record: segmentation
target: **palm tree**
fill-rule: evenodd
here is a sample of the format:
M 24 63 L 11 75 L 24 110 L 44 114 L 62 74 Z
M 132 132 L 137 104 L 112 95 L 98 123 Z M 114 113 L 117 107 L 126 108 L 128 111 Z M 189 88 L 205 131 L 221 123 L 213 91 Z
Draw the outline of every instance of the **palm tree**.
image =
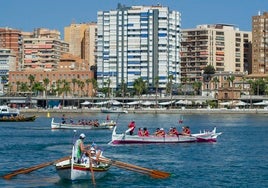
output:
M 16 92 L 18 92 L 20 87 L 21 82 L 19 81 L 17 81 L 16 84 Z
M 74 78 L 72 80 L 72 85 L 73 91 L 72 89 L 72 94 L 74 97 L 75 90 L 75 86 L 77 82 L 77 80 L 78 79 Z
M 20 90 L 22 92 L 26 92 L 30 89 L 29 88 L 26 82 L 22 82 L 20 85 L 19 91 Z
M 64 97 L 67 96 L 70 91 L 71 91 L 70 82 L 69 82 L 64 79 L 63 82 L 62 80 L 63 85 L 61 89 L 62 93 L 63 93 L 62 97 L 63 97 L 63 107 L 65 103 L 64 99 L 65 101 L 65 98 Z
M 157 102 L 158 95 L 159 81 L 160 78 L 158 77 L 160 76 L 156 76 L 154 81 L 155 89 L 155 107 L 158 108 L 158 100 Z
M 30 83 L 29 84 L 31 92 L 33 92 L 33 84 L 35 80 L 35 75 L 34 77 L 31 73 L 28 77 L 28 79 Z
M 110 97 L 110 92 L 111 88 L 110 87 L 111 83 L 111 79 L 109 77 L 106 81 L 105 83 L 104 81 L 104 85 L 107 86 L 105 89 L 107 93 L 107 96 Z
M 62 82 L 63 81 L 59 79 L 59 80 L 56 81 L 55 90 L 57 92 L 56 96 L 57 94 L 57 96 L 60 95 L 61 91 L 60 92 L 61 88 L 62 87 L 60 87 Z
M 86 95 L 89 96 L 89 85 L 91 82 L 91 78 L 90 80 L 89 78 L 85 80 L 85 82 L 87 86 L 87 90 Z
M 93 92 L 93 96 L 96 96 L 96 93 L 98 89 L 98 84 L 96 79 L 94 78 L 92 78 L 91 81 Z
M 172 101 L 172 97 L 173 83 L 173 75 L 169 75 L 168 78 L 168 82 L 166 86 L 167 93 L 171 94 L 170 95 L 170 101 Z M 172 107 L 172 102 L 171 105 Z
M 45 89 L 45 95 L 46 105 L 46 109 L 48 107 L 48 103 L 47 96 L 49 81 L 50 82 L 48 78 L 44 78 L 43 81 Z
M 138 95 L 140 101 L 141 95 L 145 89 L 146 88 L 146 84 L 144 80 L 143 81 L 142 77 L 139 78 L 134 80 L 134 81 L 133 85 L 135 90 Z
M 84 93 L 83 88 L 84 90 L 85 84 L 83 81 L 79 80 L 78 81 L 77 84 L 78 82 L 78 86 L 80 89 L 80 93 L 81 91 L 80 96 L 81 97 L 82 97 Z
M 42 93 L 45 89 L 43 85 L 41 84 L 43 83 L 38 82 L 34 82 L 32 86 L 32 91 L 36 93 L 37 93 L 38 97 L 39 96 L 41 91 Z

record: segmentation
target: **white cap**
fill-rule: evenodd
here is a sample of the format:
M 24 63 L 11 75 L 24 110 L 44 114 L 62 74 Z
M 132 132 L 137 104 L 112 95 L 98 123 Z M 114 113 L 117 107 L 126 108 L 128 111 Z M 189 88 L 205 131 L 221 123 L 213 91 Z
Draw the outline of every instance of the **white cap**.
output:
M 160 128 L 160 130 L 165 130 L 162 128 Z
M 80 136 L 80 138 L 84 139 L 86 137 L 84 133 L 81 133 Z

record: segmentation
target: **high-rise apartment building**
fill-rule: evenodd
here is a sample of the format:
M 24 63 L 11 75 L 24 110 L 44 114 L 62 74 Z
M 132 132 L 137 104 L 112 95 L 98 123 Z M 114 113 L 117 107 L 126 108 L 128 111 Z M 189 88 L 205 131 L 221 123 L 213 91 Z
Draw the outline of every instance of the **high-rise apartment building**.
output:
M 16 63 L 12 66 L 16 66 L 13 68 L 19 70 L 21 69 L 22 57 L 22 47 L 23 49 L 22 42 L 22 35 L 20 30 L 8 28 L 0 28 L 0 48 L 5 49 L 10 49 L 12 54 L 13 53 L 16 57 L 15 61 Z
M 16 56 L 12 51 L 11 49 L 6 49 L 0 48 L 0 77 L 6 76 L 4 77 L 8 78 L 8 72 L 11 71 L 15 71 L 16 69 Z
M 160 5 L 154 6 L 138 6 L 126 7 L 119 4 L 117 10 L 103 11 L 99 11 L 97 17 L 98 36 L 97 41 L 97 78 L 99 87 L 104 87 L 108 79 L 110 80 L 110 87 L 113 89 L 119 89 L 125 83 L 128 88 L 133 88 L 133 81 L 141 77 L 147 83 L 149 88 L 155 88 L 156 79 L 159 79 L 159 88 L 165 88 L 169 78 L 172 74 L 173 79 L 173 83 L 180 83 L 180 54 L 181 16 L 179 12 L 169 10 L 169 8 Z
M 97 28 L 97 24 L 95 23 L 83 23 L 79 24 L 72 24 L 69 26 L 64 28 L 64 40 L 69 43 L 69 49 L 71 50 L 68 52 L 83 59 L 87 60 L 88 64 L 89 62 L 89 67 L 94 66 L 95 66 L 96 62 L 95 61 L 95 50 L 96 42 Z
M 191 83 L 202 80 L 202 76 L 204 68 L 208 65 L 212 65 L 216 71 L 221 72 L 225 71 L 232 72 L 245 72 L 250 70 L 251 60 L 251 32 L 243 31 L 239 31 L 239 29 L 232 25 L 222 24 L 213 24 L 209 25 L 199 25 L 193 29 L 186 29 L 182 30 L 182 39 L 181 62 L 182 79 L 185 82 Z
M 252 55 L 252 74 L 268 74 L 268 12 L 265 12 L 261 15 L 260 11 L 257 16 L 253 16 L 252 19 Z
M 34 30 L 34 32 L 22 32 L 23 36 L 23 52 L 24 61 L 22 66 L 23 70 L 28 69 L 42 69 L 46 71 L 49 71 L 54 69 L 57 68 L 58 63 L 60 60 L 60 58 L 63 53 L 67 53 L 69 50 L 69 44 L 60 39 L 60 32 L 56 30 L 50 30 L 42 28 L 39 28 Z

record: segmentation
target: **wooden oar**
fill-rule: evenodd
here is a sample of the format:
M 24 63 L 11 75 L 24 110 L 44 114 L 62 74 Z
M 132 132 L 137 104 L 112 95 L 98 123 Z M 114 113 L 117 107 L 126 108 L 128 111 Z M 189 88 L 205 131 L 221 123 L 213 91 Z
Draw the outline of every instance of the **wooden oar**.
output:
M 93 161 L 91 157 L 91 151 L 90 153 L 90 158 L 89 156 L 90 160 L 90 168 L 92 180 L 93 185 L 97 184 L 95 182 L 94 172 L 93 167 L 92 165 Z
M 44 163 L 34 166 L 28 168 L 24 168 L 17 170 L 14 171 L 3 176 L 2 176 L 3 178 L 8 180 L 9 179 L 10 179 L 15 176 L 21 174 L 26 174 L 39 169 L 52 165 L 55 163 L 56 163 L 72 158 L 69 156 L 65 156 L 67 157 L 64 157 L 54 161 Z
M 99 161 L 109 164 L 110 164 L 117 167 L 122 168 L 136 172 L 137 172 L 149 175 L 154 178 L 168 178 L 170 175 L 170 173 L 162 171 L 150 169 L 142 167 L 127 163 L 119 161 L 109 159 L 105 158 L 99 158 Z

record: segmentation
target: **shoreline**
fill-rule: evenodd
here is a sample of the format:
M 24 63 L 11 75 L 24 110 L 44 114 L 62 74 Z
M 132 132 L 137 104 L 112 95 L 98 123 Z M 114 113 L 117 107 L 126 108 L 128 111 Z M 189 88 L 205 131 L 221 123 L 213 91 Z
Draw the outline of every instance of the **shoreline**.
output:
M 166 108 L 160 109 L 155 109 L 151 108 L 153 109 L 125 109 L 131 114 L 182 114 L 268 114 L 268 109 L 164 109 Z M 60 113 L 58 114 L 65 113 L 102 113 L 100 107 L 93 109 L 20 109 L 20 113 L 25 114 L 39 114 L 56 113 Z M 103 113 L 104 114 L 114 114 L 112 113 Z

